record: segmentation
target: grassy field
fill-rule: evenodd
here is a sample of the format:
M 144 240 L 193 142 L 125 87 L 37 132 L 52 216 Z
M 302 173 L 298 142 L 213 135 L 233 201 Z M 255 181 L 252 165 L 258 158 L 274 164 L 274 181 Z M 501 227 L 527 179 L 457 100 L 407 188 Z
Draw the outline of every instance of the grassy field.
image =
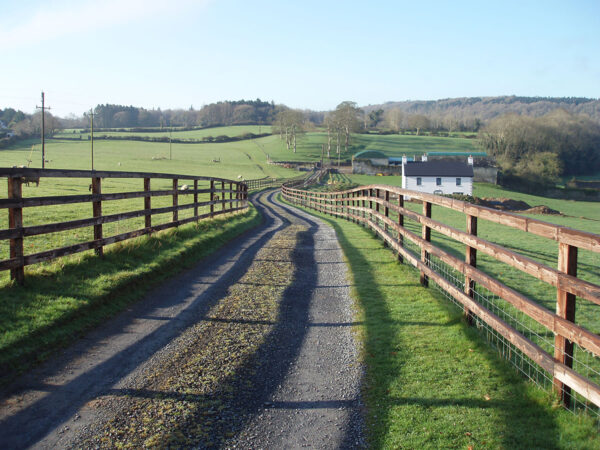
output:
M 112 131 L 94 130 L 95 137 L 104 135 L 111 136 L 134 136 L 157 137 L 168 137 L 171 135 L 173 139 L 202 139 L 209 136 L 215 137 L 222 136 L 234 137 L 249 133 L 258 134 L 271 133 L 271 126 L 267 125 L 242 125 L 238 126 L 232 126 L 208 128 L 182 131 L 175 129 L 171 134 L 168 128 L 160 131 L 152 132 L 128 131 Z M 65 137 L 70 138 L 76 138 L 80 136 L 84 140 L 88 139 L 89 133 L 83 133 L 79 130 L 70 129 L 62 131 L 56 134 L 55 138 Z
M 565 216 L 531 214 L 525 216 L 551 223 L 600 234 L 600 208 L 598 203 L 553 199 L 513 192 L 498 186 L 481 183 L 475 183 L 474 194 L 481 197 L 512 198 L 525 201 L 532 206 L 545 205 L 562 212 Z M 494 223 L 480 220 L 478 224 L 478 236 L 551 267 L 558 267 L 558 246 L 557 242 Z M 552 311 L 556 309 L 556 288 L 479 252 L 477 258 L 477 267 L 512 288 Z M 478 288 L 478 300 L 515 327 L 547 351 L 553 353 L 554 337 L 550 332 L 503 301 L 492 295 L 484 289 Z M 585 250 L 578 250 L 578 278 L 600 285 L 600 254 Z M 577 299 L 576 323 L 600 335 L 600 307 L 586 300 Z M 600 361 L 576 346 L 574 368 L 600 384 Z M 331 182 L 337 181 L 343 189 L 344 183 L 400 185 L 401 177 L 370 177 L 359 175 L 344 175 L 334 174 L 329 177 Z M 466 232 L 466 222 L 464 214 L 433 205 L 432 219 Z M 433 230 L 430 240 L 438 247 L 464 260 L 466 247 Z M 405 217 L 405 226 L 417 235 L 421 235 L 421 225 Z M 416 212 L 422 213 L 422 204 L 407 202 L 404 206 Z M 450 272 L 459 281 L 464 281 L 461 274 Z M 414 252 L 420 253 L 416 247 L 408 245 Z M 323 189 L 332 189 L 332 185 L 324 185 Z M 391 219 L 396 220 L 397 215 L 390 213 Z
M 357 135 L 352 135 L 351 144 L 347 153 L 342 149 L 341 160 L 350 160 L 353 154 L 363 150 L 375 150 L 384 152 L 389 157 L 400 157 L 404 154 L 410 156 L 432 151 L 446 151 L 469 152 L 478 151 L 473 140 L 461 138 L 449 138 L 422 136 L 392 135 Z M 297 144 L 297 153 L 286 149 L 284 142 L 280 140 L 278 135 L 256 140 L 266 154 L 267 152 L 273 160 L 302 161 L 320 161 L 322 144 L 327 144 L 327 134 L 323 132 L 312 132 L 300 137 Z M 332 143 L 331 160 L 337 162 L 334 141 Z
M 116 314 L 132 302 L 138 300 L 153 287 L 214 252 L 228 241 L 259 223 L 261 219 L 254 207 L 245 212 L 203 221 L 117 244 L 107 247 L 104 258 L 98 258 L 91 252 L 74 255 L 51 262 L 28 272 L 25 286 L 14 285 L 4 282 L 0 286 L 0 384 L 5 383 L 24 370 L 45 359 L 58 348 L 69 344 L 87 330 Z
M 96 141 L 94 147 L 95 170 L 155 172 L 222 177 L 236 180 L 240 174 L 244 179 L 262 178 L 266 176 L 277 177 L 291 177 L 299 175 L 296 171 L 267 163 L 266 156 L 253 141 L 245 141 L 216 144 L 172 144 L 172 160 L 167 159 L 169 154 L 169 144 L 131 141 Z M 89 142 L 60 141 L 50 140 L 46 147 L 47 168 L 74 169 L 91 169 L 90 146 Z M 31 208 L 24 211 L 24 225 L 29 226 L 91 217 L 91 204 L 78 204 Z M 28 197 L 88 194 L 90 179 L 57 178 L 53 179 L 42 179 L 39 187 L 32 185 L 23 187 L 23 196 Z M 25 240 L 25 253 L 29 254 L 91 240 L 93 229 L 89 227 L 54 234 L 31 237 Z M 41 167 L 41 150 L 37 144 L 31 152 L 31 146 L 35 141 L 25 141 L 14 147 L 0 151 L 0 168 L 26 164 L 31 155 L 31 167 Z M 102 187 L 104 193 L 142 190 L 142 179 L 132 180 L 105 179 Z M 143 199 L 103 202 L 103 213 L 108 214 L 143 209 Z M 109 236 L 144 227 L 143 217 L 104 225 L 104 236 Z M 170 205 L 171 199 L 166 196 L 153 198 L 152 206 L 156 208 Z M 152 189 L 171 189 L 170 180 L 156 180 L 152 182 Z M 0 241 L 0 259 L 8 258 L 8 241 Z M 170 214 L 152 216 L 155 225 L 169 221 Z M 8 229 L 8 214 L 0 214 L 0 229 Z M 0 185 L 0 198 L 7 198 L 7 184 L 5 180 Z M 193 196 L 180 196 L 180 204 L 191 203 Z M 8 272 L 0 272 L 0 285 L 8 281 Z M 180 212 L 180 218 L 184 219 L 191 216 L 193 209 Z M 200 202 L 208 200 L 208 193 L 199 197 Z M 44 264 L 29 267 L 29 271 L 36 270 Z M 186 179 L 181 179 L 180 184 L 191 184 Z
M 454 306 L 433 289 L 420 287 L 418 273 L 411 266 L 398 264 L 394 254 L 368 231 L 356 225 L 311 211 L 331 224 L 335 229 L 351 269 L 353 292 L 358 304 L 359 335 L 363 343 L 363 358 L 366 364 L 365 393 L 369 444 L 373 448 L 597 448 L 600 444 L 596 426 L 590 418 L 573 415 L 555 406 L 552 396 L 519 376 L 513 368 L 484 343 L 474 327 L 468 327 L 462 318 L 462 311 Z

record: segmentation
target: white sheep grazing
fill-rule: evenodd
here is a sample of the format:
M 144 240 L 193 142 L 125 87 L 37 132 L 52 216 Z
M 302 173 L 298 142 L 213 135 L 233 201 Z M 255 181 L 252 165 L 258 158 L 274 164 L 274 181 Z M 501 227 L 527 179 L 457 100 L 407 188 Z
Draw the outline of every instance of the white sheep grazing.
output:
M 189 188 L 190 187 L 186 184 L 179 186 L 179 190 L 183 191 L 187 191 Z
M 237 176 L 238 177 L 236 178 L 241 180 L 243 177 L 241 174 Z

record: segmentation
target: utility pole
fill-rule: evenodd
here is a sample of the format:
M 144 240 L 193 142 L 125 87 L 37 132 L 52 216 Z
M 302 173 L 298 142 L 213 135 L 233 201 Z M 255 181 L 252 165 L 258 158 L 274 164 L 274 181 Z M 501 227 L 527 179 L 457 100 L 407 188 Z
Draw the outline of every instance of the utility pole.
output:
M 172 126 L 170 127 L 169 142 L 169 153 L 170 155 L 169 160 L 173 159 L 172 158 Z
M 49 107 L 45 107 L 45 95 L 43 91 L 41 93 L 41 101 L 42 105 L 41 107 L 37 106 L 36 105 L 36 109 L 41 109 L 42 111 L 42 130 L 41 134 L 42 154 L 42 168 L 45 168 L 45 110 L 48 109 L 52 109 Z
M 93 120 L 95 113 L 93 112 L 93 108 L 90 109 L 91 127 L 91 168 L 92 172 L 94 169 L 94 158 L 93 139 L 93 129 L 94 131 L 93 124 Z

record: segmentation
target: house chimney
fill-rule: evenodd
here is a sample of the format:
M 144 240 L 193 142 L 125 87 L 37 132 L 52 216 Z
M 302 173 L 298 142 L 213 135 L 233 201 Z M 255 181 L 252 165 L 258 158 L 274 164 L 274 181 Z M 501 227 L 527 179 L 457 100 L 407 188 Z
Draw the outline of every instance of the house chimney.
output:
M 428 158 L 426 153 L 422 155 L 422 162 L 427 162 Z
M 468 160 L 468 164 L 472 166 L 473 166 L 474 162 L 472 155 L 469 155 Z

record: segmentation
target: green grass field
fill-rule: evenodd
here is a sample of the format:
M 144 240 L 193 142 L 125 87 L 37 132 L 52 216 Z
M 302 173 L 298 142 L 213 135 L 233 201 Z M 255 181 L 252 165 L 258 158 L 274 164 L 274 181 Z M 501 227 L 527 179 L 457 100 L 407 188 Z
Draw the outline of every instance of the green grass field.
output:
M 598 203 L 553 199 L 510 191 L 498 186 L 475 182 L 474 194 L 480 197 L 511 198 L 525 201 L 532 206 L 545 205 L 562 212 L 565 216 L 531 214 L 525 215 L 539 220 L 590 232 L 600 234 L 600 208 Z M 478 236 L 551 267 L 556 268 L 558 263 L 558 242 L 480 219 L 478 223 Z M 556 288 L 480 252 L 477 256 L 477 267 L 518 292 L 523 294 L 552 311 L 556 309 Z M 484 289 L 479 288 L 479 300 L 547 351 L 553 353 L 554 338 L 550 332 L 503 301 L 491 295 Z M 385 177 L 331 174 L 321 190 L 338 190 L 327 184 L 338 182 L 341 188 L 355 184 L 372 184 L 401 185 L 401 177 Z M 585 250 L 578 250 L 578 278 L 600 285 L 600 254 Z M 576 322 L 594 333 L 600 334 L 600 307 L 586 300 L 577 299 Z M 600 384 L 600 361 L 576 346 L 574 367 L 596 382 Z M 432 219 L 466 232 L 466 220 L 464 214 L 434 205 L 432 209 Z M 450 239 L 438 232 L 432 230 L 431 241 L 438 247 L 463 260 L 466 250 L 465 246 Z M 417 235 L 421 235 L 421 225 L 405 217 L 405 227 Z M 404 205 L 415 212 L 422 213 L 422 204 L 408 202 Z M 414 252 L 420 253 L 416 246 L 408 245 Z M 457 273 L 452 274 L 461 281 L 465 280 Z M 397 214 L 390 213 L 391 219 L 396 220 Z
M 43 264 L 36 269 L 27 271 L 25 286 L 13 285 L 5 281 L 0 284 L 0 380 L 0 385 L 5 383 L 24 370 L 45 359 L 58 348 L 68 345 L 87 330 L 115 315 L 132 302 L 138 300 L 152 288 L 214 252 L 227 242 L 260 222 L 260 216 L 253 207 L 246 211 L 186 225 L 149 236 L 145 236 L 107 247 L 104 258 L 97 257 L 91 252 L 81 253 Z
M 271 132 L 271 126 L 267 125 L 241 125 L 234 126 L 207 128 L 181 131 L 176 129 L 170 133 L 168 128 L 154 132 L 124 131 L 115 132 L 111 131 L 94 130 L 95 136 L 107 135 L 108 136 L 135 136 L 158 137 L 169 137 L 170 134 L 173 139 L 202 139 L 208 136 L 216 137 L 221 136 L 236 137 L 247 133 L 260 134 Z M 71 129 L 62 131 L 56 134 L 55 138 L 65 137 L 70 138 L 76 138 L 80 136 L 83 140 L 87 140 L 89 133 L 82 133 L 78 130 Z
M 267 163 L 267 158 L 254 141 L 244 141 L 216 144 L 172 144 L 172 160 L 166 159 L 169 155 L 169 145 L 164 143 L 153 143 L 133 141 L 96 141 L 94 147 L 95 170 L 156 172 L 189 175 L 212 176 L 236 180 L 240 174 L 243 179 L 270 177 L 291 177 L 299 175 L 296 171 Z M 49 140 L 46 147 L 47 168 L 73 169 L 91 169 L 90 142 L 85 142 Z M 24 211 L 24 225 L 29 226 L 91 217 L 91 204 L 78 204 L 31 208 Z M 23 187 L 23 196 L 29 197 L 88 194 L 90 179 L 47 178 L 41 180 L 39 187 L 32 185 Z M 76 230 L 32 237 L 25 240 L 25 253 L 29 254 L 91 240 L 93 231 L 91 227 Z M 0 168 L 26 164 L 31 156 L 31 167 L 41 167 L 41 151 L 38 143 L 31 152 L 31 147 L 37 141 L 26 141 L 8 149 L 0 150 Z M 103 192 L 119 192 L 138 191 L 142 189 L 142 180 L 105 179 L 102 188 Z M 103 202 L 103 214 L 110 214 L 143 209 L 143 199 Z M 104 237 L 143 228 L 143 217 L 104 225 Z M 170 206 L 171 199 L 167 196 L 152 199 L 152 208 Z M 151 188 L 156 189 L 171 189 L 170 180 L 153 180 Z M 0 259 L 8 258 L 8 241 L 0 241 Z M 152 216 L 155 225 L 169 221 L 170 214 Z M 8 214 L 0 214 L 0 229 L 8 229 Z M 0 198 L 7 198 L 7 184 L 5 180 L 0 186 Z M 0 272 L 0 286 L 8 281 L 8 271 Z M 193 196 L 180 196 L 180 204 L 191 203 Z M 184 219 L 191 216 L 193 209 L 180 212 L 180 218 Z M 27 271 L 43 270 L 44 264 L 28 267 Z M 199 196 L 199 201 L 208 201 L 208 194 Z M 181 178 L 179 184 L 192 184 Z
M 364 390 L 369 444 L 373 448 L 598 448 L 599 443 L 596 425 L 590 417 L 573 415 L 557 407 L 551 395 L 526 381 L 483 340 L 474 327 L 468 327 L 462 317 L 462 312 L 435 290 L 420 287 L 418 273 L 412 266 L 398 264 L 395 255 L 367 230 L 354 224 L 311 211 L 333 226 L 349 263 L 354 296 L 358 304 L 357 329 L 363 344 L 363 357 L 366 367 Z
M 342 147 L 341 160 L 350 160 L 353 154 L 363 150 L 375 150 L 384 152 L 388 157 L 400 157 L 404 154 L 411 156 L 433 151 L 440 151 L 471 152 L 478 151 L 473 140 L 461 138 L 449 138 L 422 136 L 392 135 L 357 135 L 352 136 L 349 149 L 347 154 Z M 297 144 L 297 152 L 293 153 L 291 149 L 287 150 L 279 135 L 274 135 L 269 137 L 256 140 L 261 149 L 276 161 L 320 161 L 322 145 L 327 143 L 327 134 L 323 132 L 312 132 L 300 137 Z M 337 161 L 337 155 L 335 151 L 335 146 L 333 141 L 330 156 L 332 162 Z

